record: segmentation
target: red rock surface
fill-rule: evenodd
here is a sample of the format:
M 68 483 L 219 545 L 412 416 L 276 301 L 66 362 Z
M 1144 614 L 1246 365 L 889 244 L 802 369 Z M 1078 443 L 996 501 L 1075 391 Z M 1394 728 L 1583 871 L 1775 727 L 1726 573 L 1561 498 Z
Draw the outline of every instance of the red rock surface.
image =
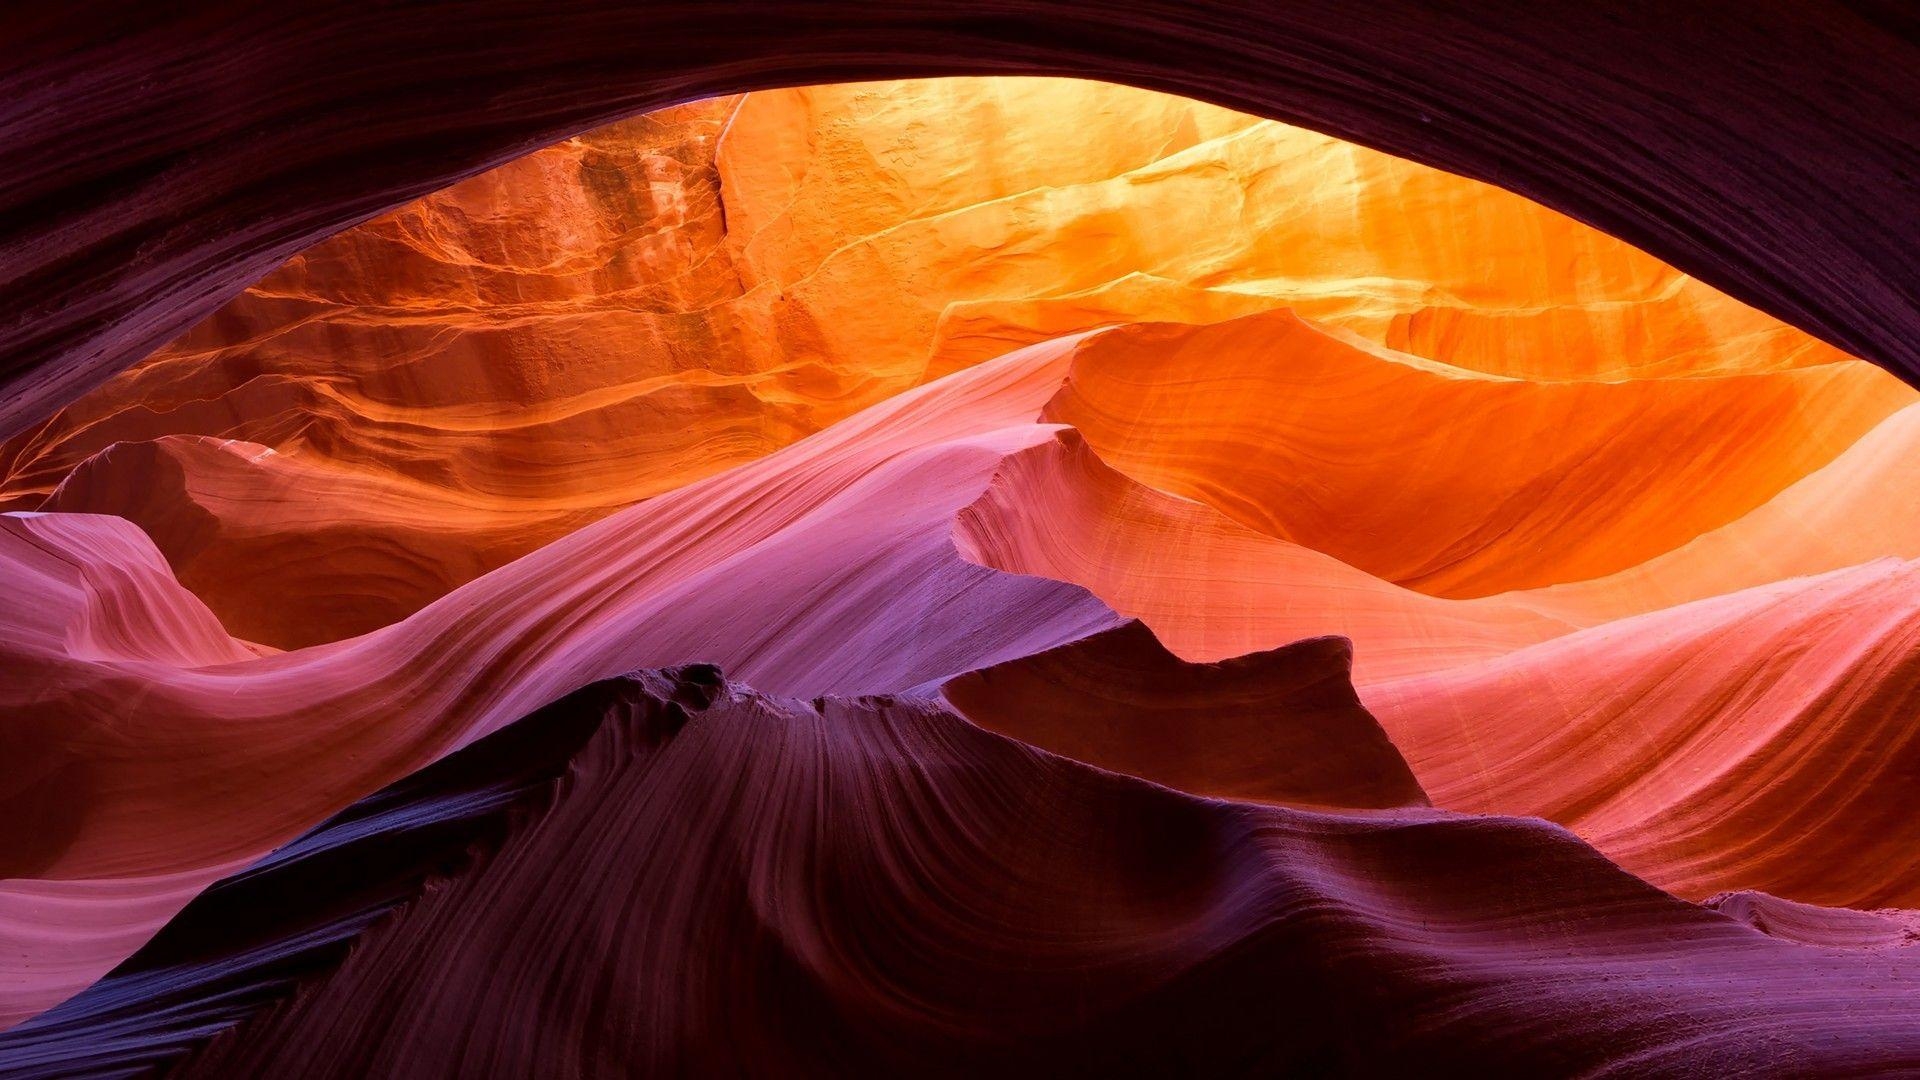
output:
M 467 1075 L 620 1075 L 726 1066 L 778 1074 L 1231 1071 L 1247 1067 L 1363 1074 L 1491 1069 L 1507 1073 L 1899 1070 L 1920 1060 L 1913 1022 L 1915 957 L 1874 930 L 1888 918 L 1800 911 L 1754 893 L 1719 900 L 1737 918 L 1676 901 L 1615 868 L 1559 829 L 1534 821 L 1397 810 L 1360 817 L 1202 800 L 1077 764 L 975 728 L 930 702 L 883 697 L 805 702 L 762 695 L 696 667 L 597 682 L 352 808 L 247 874 L 212 889 L 131 964 L 73 1003 L 0 1039 L 17 1066 L 130 1070 L 164 1061 L 181 1076 L 421 1074 L 457 1061 Z
M 1597 231 L 1499 190 L 1221 108 L 1093 84 L 973 81 L 795 89 L 692 105 L 575 139 L 315 247 L 154 357 L 5 444 L 0 583 L 0 815 L 0 1022 L 59 1009 L 0 1038 L 0 1066 L 44 1071 L 176 1062 L 191 1072 L 606 1072 L 779 1062 L 810 1069 L 1124 1066 L 1662 1072 L 1892 1070 L 1913 1065 L 1914 744 L 1916 501 L 1900 494 L 1916 399 L 1901 383 Z
M 340 229 L 557 140 L 618 118 L 717 93 L 864 79 L 963 74 L 1063 73 L 1154 86 L 1288 121 L 1511 188 L 1625 239 L 1855 354 L 1907 373 L 1920 369 L 1920 303 L 1909 286 L 1920 266 L 1907 223 L 1920 219 L 1915 167 L 1916 28 L 1910 12 L 1879 0 L 1816 7 L 1788 0 L 1706 6 L 1676 20 L 1666 8 L 1555 8 L 1392 0 L 1361 13 L 1329 0 L 1255 10 L 1214 0 L 1087 5 L 1066 0 L 973 0 L 898 10 L 831 2 L 665 3 L 555 10 L 533 0 L 462 0 L 458 9 L 378 10 L 332 0 L 296 11 L 223 0 L 190 13 L 110 2 L 10 12 L 6 20 L 5 231 L 0 236 L 8 318 L 0 323 L 0 432 L 31 423 L 178 335 L 283 261 Z M 223 44 L 221 64 L 202 64 L 212 41 Z
M 1828 458 L 1903 397 L 1889 379 L 1609 237 L 1512 195 L 1317 134 L 1181 99 L 1089 83 L 1015 79 L 883 84 L 770 92 L 689 105 L 587 134 L 435 195 L 303 253 L 151 359 L 0 448 L 0 507 L 119 512 L 131 504 L 171 564 L 239 637 L 285 649 L 363 634 L 610 511 L 759 456 L 912 385 L 1039 340 L 1121 321 L 1213 322 L 1282 307 L 1448 368 L 1409 366 L 1312 330 L 1200 357 L 1219 379 L 1260 378 L 1299 410 L 1223 438 L 1299 449 L 1267 454 L 1275 476 L 1312 458 L 1318 490 L 1245 476 L 1228 512 L 1386 577 L 1447 595 L 1473 595 L 1618 570 L 1756 505 L 1787 477 Z M 1298 378 L 1349 404 L 1390 394 L 1405 424 L 1451 444 L 1458 475 L 1510 437 L 1504 421 L 1546 429 L 1590 408 L 1615 408 L 1639 426 L 1623 441 L 1599 424 L 1549 457 L 1467 480 L 1438 469 L 1401 491 L 1409 462 L 1435 456 L 1414 437 L 1359 458 L 1340 447 L 1354 418 L 1275 375 L 1282 353 Z M 1570 487 L 1617 526 L 1532 567 L 1513 552 L 1574 542 L 1549 486 Z M 272 447 L 213 460 L 176 442 L 135 452 L 118 445 L 193 434 Z M 1430 551 L 1361 540 L 1416 511 L 1433 522 Z M 1694 465 L 1597 489 L 1651 444 Z M 154 453 L 178 461 L 188 493 L 163 500 L 150 491 Z M 1468 407 L 1498 413 L 1474 428 L 1480 447 L 1435 420 Z M 1169 488 L 1224 481 L 1148 470 L 1142 477 Z M 1155 443 L 1126 453 L 1133 465 L 1185 451 Z M 1186 404 L 1145 401 L 1179 432 Z M 1830 378 L 1848 385 L 1810 409 L 1799 403 Z M 1150 346 L 1135 362 L 1184 375 Z M 1098 440 L 1110 427 L 1062 406 Z M 1595 444 L 1618 447 L 1570 474 Z M 1735 428 L 1771 441 L 1757 447 L 1723 434 Z M 1745 379 L 1724 394 L 1701 375 Z M 1458 368 L 1499 377 L 1459 382 Z M 1698 477 L 1719 475 L 1707 501 Z
M 1120 628 L 956 677 L 940 687 L 945 702 L 982 727 L 1077 760 L 1198 794 L 1309 807 L 1380 808 L 1427 804 L 1427 798 L 1393 745 L 1360 703 L 1350 681 L 1352 645 L 1340 637 L 1306 639 L 1274 650 L 1210 664 L 1187 663 L 1168 651 L 1142 623 L 1132 622 Z

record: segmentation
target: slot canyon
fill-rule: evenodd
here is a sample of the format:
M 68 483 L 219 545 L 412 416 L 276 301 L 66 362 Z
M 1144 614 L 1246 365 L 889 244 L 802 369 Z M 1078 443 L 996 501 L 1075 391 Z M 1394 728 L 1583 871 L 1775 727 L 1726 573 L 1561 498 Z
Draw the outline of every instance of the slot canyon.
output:
M 1612 146 L 1610 188 L 1469 107 L 1415 106 L 1436 142 L 1414 147 L 1331 85 L 1264 108 L 1260 81 L 1187 86 L 1086 27 L 1088 60 L 1010 47 L 1008 62 L 833 51 L 864 31 L 796 31 L 792 67 L 730 67 L 693 34 L 681 80 L 609 74 L 532 29 L 527 52 L 570 73 L 514 67 L 436 142 L 433 54 L 409 76 L 378 63 L 414 18 L 398 14 L 351 92 L 315 74 L 278 102 L 265 49 L 153 90 L 154 144 L 188 128 L 195 81 L 225 93 L 155 170 L 0 163 L 0 314 L 0 1076 L 1132 1075 L 1843 1076 L 1920 1074 L 1920 488 L 1920 300 L 1914 299 L 1919 162 L 1920 19 L 1866 3 L 1801 42 L 1809 71 L 1852 49 L 1892 58 L 1871 82 L 1732 111 L 1718 90 L 1785 68 L 1734 65 L 1700 77 L 1700 131 L 1672 189 L 1695 218 L 1628 195 L 1639 167 Z M 63 124 L 145 139 L 90 88 L 269 24 L 113 16 L 130 45 L 22 14 L 15 107 L 0 105 L 0 146 L 31 152 Z M 1884 161 L 1802 133 L 1883 108 Z M 395 130 L 355 117 L 389 74 Z M 287 150 L 270 117 L 304 108 L 305 149 Z M 1735 137 L 1772 110 L 1781 148 Z M 776 50 L 774 18 L 738 48 Z

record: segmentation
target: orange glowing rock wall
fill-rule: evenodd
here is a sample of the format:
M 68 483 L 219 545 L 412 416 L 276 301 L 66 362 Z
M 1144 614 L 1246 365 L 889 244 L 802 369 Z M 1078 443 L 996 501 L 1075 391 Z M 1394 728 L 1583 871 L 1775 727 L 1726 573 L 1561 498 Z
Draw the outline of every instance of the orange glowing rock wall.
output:
M 1741 514 L 1842 448 L 1898 398 L 1892 380 L 1707 288 L 1621 243 L 1515 196 L 1299 129 L 1164 95 L 1082 81 L 1008 79 L 853 85 L 768 92 L 683 106 L 569 140 L 351 231 L 301 255 L 166 350 L 0 449 L 0 507 L 128 513 L 238 637 L 281 648 L 363 634 L 609 511 L 766 453 L 907 387 L 1044 338 L 1121 321 L 1212 322 L 1279 308 L 1446 367 L 1426 370 L 1332 344 L 1281 366 L 1350 401 L 1385 378 L 1409 383 L 1403 399 L 1364 418 L 1376 436 L 1342 448 L 1352 416 L 1320 415 L 1318 435 L 1279 415 L 1254 440 L 1287 436 L 1318 476 L 1281 491 L 1272 477 L 1183 481 L 1235 487 L 1230 515 L 1429 593 L 1467 596 L 1614 572 Z M 1596 461 L 1562 485 L 1561 471 L 1584 451 L 1480 474 L 1486 450 L 1601 407 L 1647 430 L 1624 441 L 1583 423 L 1617 457 L 1689 457 L 1692 471 L 1620 478 L 1635 466 Z M 1809 382 L 1755 378 L 1729 422 L 1652 436 L 1709 389 L 1671 380 L 1768 374 L 1812 365 L 1848 387 L 1813 412 L 1798 411 Z M 1566 521 L 1561 503 L 1519 511 L 1546 491 L 1635 502 L 1635 513 L 1566 549 L 1508 559 Z M 1412 511 L 1435 522 L 1423 546 L 1367 538 Z M 1148 449 L 1128 453 L 1144 479 L 1187 495 Z M 1773 439 L 1786 458 L 1752 457 L 1742 439 Z M 275 451 L 170 440 L 170 434 L 237 440 Z M 1700 477 L 1738 460 L 1702 506 Z M 1264 364 L 1289 348 L 1278 341 L 1246 354 Z M 1589 385 L 1664 379 L 1640 390 Z
M 1090 955 L 1160 956 L 1138 987 L 1178 986 L 1199 938 L 1241 950 L 1280 940 L 1232 881 L 1286 882 L 1357 916 L 1342 941 L 1392 969 L 1380 985 L 1490 986 L 1476 1010 L 1528 1009 L 1531 971 L 1591 1016 L 1593 971 L 1565 961 L 1567 939 L 1669 997 L 1660 973 L 1711 962 L 1809 990 L 1822 1024 L 1866 967 L 1763 935 L 1893 948 L 1911 919 L 1805 906 L 1920 907 L 1919 744 L 1906 710 L 1919 684 L 1920 503 L 1901 482 L 1920 434 L 1920 395 L 1609 237 L 1506 193 L 1301 130 L 1162 95 L 1089 83 L 1008 78 L 770 91 L 680 107 L 577 137 L 341 235 L 294 260 L 176 343 L 1 449 L 0 550 L 0 744 L 0 920 L 0 1023 L 22 1020 L 68 998 L 133 955 L 205 889 L 254 888 L 377 789 L 412 783 L 526 721 L 594 720 L 591 783 L 544 788 L 576 761 L 564 747 L 527 783 L 569 816 L 686 822 L 638 779 L 664 760 L 678 790 L 719 791 L 756 761 L 753 792 L 701 802 L 703 845 L 754 856 L 712 893 L 794 903 L 820 880 L 858 900 L 878 886 L 1026 905 L 1002 921 L 886 900 L 958 956 L 987 941 L 1023 972 L 1033 943 L 1082 935 L 1100 896 L 1149 896 L 1060 958 L 1077 988 Z M 381 985 L 434 994 L 474 982 L 388 967 L 414 925 L 451 971 L 481 962 L 435 927 L 513 924 L 484 902 L 489 874 L 524 885 L 598 857 L 592 844 L 554 846 L 517 817 L 507 860 L 479 867 L 405 917 L 283 1015 L 288 1048 Z M 1085 867 L 972 841 L 974 804 L 1021 836 L 1067 820 L 1095 843 L 1147 844 Z M 911 1010 L 831 948 L 786 957 L 887 1025 Z M 639 833 L 615 846 L 668 905 L 687 883 Z M 576 889 L 580 925 L 623 936 L 635 923 Z M 831 847 L 818 878 L 792 872 L 785 841 Z M 778 831 L 841 799 L 825 838 Z M 225 1048 L 261 1063 L 293 1052 L 268 1041 Z M 763 942 L 749 911 L 714 940 Z M 1324 926 L 1273 955 L 1323 954 Z M 1488 886 L 1520 867 L 1541 892 Z M 1685 1001 L 1713 1027 L 1712 987 Z

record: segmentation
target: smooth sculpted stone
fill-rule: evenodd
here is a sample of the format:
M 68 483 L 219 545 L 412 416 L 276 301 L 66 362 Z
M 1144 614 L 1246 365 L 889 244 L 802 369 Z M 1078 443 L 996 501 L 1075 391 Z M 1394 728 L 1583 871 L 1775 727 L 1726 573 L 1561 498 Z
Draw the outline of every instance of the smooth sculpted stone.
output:
M 8 842 L 9 879 L 0 885 L 0 943 L 21 959 L 0 983 L 0 1015 L 21 1020 L 67 997 L 132 953 L 199 888 L 259 858 L 342 807 L 586 682 L 639 667 L 718 661 L 772 693 L 933 695 L 952 678 L 1086 639 L 1138 617 L 1166 649 L 1131 659 L 1229 707 L 1201 716 L 1214 734 L 1196 741 L 1175 702 L 1073 707 L 1086 726 L 1001 708 L 1002 729 L 1100 765 L 1203 793 L 1302 804 L 1394 806 L 1424 793 L 1446 809 L 1539 814 L 1564 824 L 1656 885 L 1694 896 L 1758 887 L 1799 902 L 1913 906 L 1910 862 L 1903 853 L 1908 743 L 1897 721 L 1912 669 L 1904 639 L 1913 588 L 1904 565 L 1872 564 L 1592 626 L 1526 591 L 1467 601 L 1428 596 L 1231 519 L 1217 506 L 1153 489 L 1103 460 L 1096 443 L 1048 418 L 1113 337 L 1137 346 L 1135 328 L 1115 328 L 1035 344 L 899 395 L 772 455 L 639 503 L 470 582 L 399 622 L 347 641 L 277 653 L 229 636 L 131 521 L 95 514 L 11 515 L 0 521 L 0 563 L 11 589 L 34 602 L 0 610 L 0 724 L 11 747 L 7 810 L 46 827 Z M 1291 643 L 1331 634 L 1352 640 L 1355 702 L 1284 690 L 1293 663 L 1328 676 L 1346 660 Z M 1263 692 L 1295 726 L 1261 734 L 1265 713 L 1235 696 Z M 1878 772 L 1852 773 L 1862 738 L 1881 748 Z M 248 450 L 198 443 L 244 472 Z M 1849 793 L 1833 813 L 1807 809 L 1837 785 Z M 1067 656 L 1098 671 L 1106 642 Z M 1200 336 L 1245 329 L 1236 323 L 1186 330 Z M 1779 678 L 1756 694 L 1755 674 Z
M 1337 637 L 1306 639 L 1281 648 L 1210 664 L 1185 662 L 1168 651 L 1142 622 L 1135 623 L 951 679 L 940 687 L 943 699 L 980 726 L 1069 757 L 1201 795 L 1311 807 L 1376 808 L 1428 804 L 1426 795 L 1379 725 L 1361 706 L 1350 681 L 1352 643 Z
M 1871 3 L 1691 11 L 1275 8 L 949 4 L 939 9 L 541 7 L 473 0 L 428 17 L 320 6 L 0 14 L 0 441 L 0 1075 L 231 1076 L 770 1074 L 1858 1075 L 1919 1073 L 1920 503 L 1908 479 L 1920 431 L 1915 372 L 1913 19 Z M 988 71 L 1108 74 L 1213 101 L 1075 79 L 984 78 L 799 86 L 809 77 Z
M 1265 424 L 1152 396 L 1145 405 L 1238 461 L 1258 439 L 1277 476 L 1315 475 L 1315 486 L 1185 475 L 1165 460 L 1138 475 L 1188 495 L 1196 484 L 1231 494 L 1230 515 L 1430 593 L 1472 595 L 1617 571 L 1729 517 L 1815 465 L 1911 395 L 1893 379 L 1610 236 L 1506 191 L 1303 129 L 1179 97 L 1089 81 L 996 77 L 772 90 L 678 106 L 580 135 L 433 194 L 302 252 L 135 367 L 0 447 L 0 508 L 118 512 L 143 524 L 184 582 L 241 638 L 284 649 L 337 641 L 395 622 L 467 582 L 621 508 L 760 457 L 903 390 L 1036 342 L 1118 323 L 1212 324 L 1283 309 L 1313 321 L 1289 332 L 1278 314 L 1230 343 L 1206 336 L 1147 360 L 1215 398 L 1224 378 L 1245 383 L 1237 401 L 1291 400 Z M 1563 437 L 1569 416 L 1595 417 L 1585 436 L 1482 470 L 1490 444 Z M 1416 512 L 1429 521 L 1426 546 L 1378 543 L 1382 525 Z M 1590 499 L 1607 528 L 1561 529 L 1570 499 Z M 1110 424 L 1083 424 L 1128 469 L 1143 455 L 1112 443 Z M 1084 407 L 1125 409 L 1088 378 Z M 1649 478 L 1633 462 L 1692 461 Z M 262 446 L 218 455 L 205 440 Z
M 1621 872 L 1563 831 L 1533 820 L 1457 817 L 1419 808 L 1352 817 L 1202 800 L 1077 764 L 982 730 L 929 701 L 879 697 L 805 701 L 766 696 L 699 666 L 596 682 L 359 803 L 254 867 L 213 887 L 122 968 L 66 1006 L 0 1037 L 0 1066 L 13 1076 L 104 1075 L 164 1064 L 173 1076 L 597 1076 L 734 1071 L 781 1075 L 1223 1071 L 1675 1075 L 1776 1071 L 1823 1075 L 1920 1067 L 1920 952 L 1816 948 L 1770 937 L 1734 918 L 1678 901 Z

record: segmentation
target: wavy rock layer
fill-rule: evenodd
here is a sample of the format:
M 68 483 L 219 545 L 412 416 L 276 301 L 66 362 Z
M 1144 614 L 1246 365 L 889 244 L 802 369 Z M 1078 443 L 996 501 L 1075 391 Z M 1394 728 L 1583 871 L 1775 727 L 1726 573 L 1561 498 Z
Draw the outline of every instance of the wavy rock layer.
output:
M 1121 613 L 1142 619 L 1177 654 L 1190 660 L 1217 661 L 1278 647 L 1299 639 L 1334 633 L 1355 640 L 1354 672 L 1363 684 L 1386 677 L 1444 669 L 1499 655 L 1570 632 L 1575 625 L 1501 599 L 1454 601 L 1419 594 L 1376 578 L 1322 553 L 1248 529 L 1205 504 L 1181 499 L 1136 483 L 1105 464 L 1074 431 L 1008 459 L 983 494 L 958 515 L 954 538 L 969 559 L 1007 572 L 1056 578 L 1083 585 Z
M 0 887 L 0 940 L 19 961 L 0 986 L 0 1016 L 19 1018 L 62 999 L 127 955 L 196 889 L 252 860 L 360 796 L 584 683 L 629 669 L 718 659 L 775 691 L 803 696 L 908 691 L 1119 625 L 1121 618 L 1078 586 L 999 572 L 966 560 L 952 542 L 952 521 L 1009 455 L 1055 436 L 1034 418 L 1059 387 L 1076 341 L 1068 339 L 1026 350 L 904 395 L 771 457 L 649 501 L 586 528 L 453 592 L 405 621 L 346 642 L 263 657 L 223 633 L 204 605 L 172 579 L 140 531 L 122 518 L 77 514 L 0 516 L 0 555 L 7 579 L 37 602 L 0 611 L 0 702 L 16 787 L 5 792 L 7 815 L 65 823 L 59 831 L 22 834 Z
M 1294 408 L 1269 416 L 1210 416 L 1205 454 L 1264 448 L 1271 474 L 1228 478 L 1183 460 L 1192 404 L 1163 388 L 1121 404 L 1096 371 L 1063 409 L 1123 467 L 1176 493 L 1211 485 L 1233 517 L 1430 593 L 1472 595 L 1616 572 L 1736 516 L 1839 450 L 1903 398 L 1888 378 L 1610 237 L 1506 192 L 1314 133 L 1180 98 L 1083 81 L 974 79 L 779 90 L 682 106 L 581 136 L 441 192 L 302 253 L 150 359 L 0 449 L 0 508 L 119 512 L 140 521 L 180 575 L 239 637 L 284 649 L 343 639 L 389 624 L 452 589 L 614 510 L 757 457 L 916 384 L 1034 342 L 1118 322 L 1212 323 L 1285 307 L 1317 322 L 1256 324 L 1231 341 L 1194 340 L 1196 354 L 1134 357 L 1177 379 L 1184 364 L 1286 396 Z M 1598 414 L 1555 450 L 1485 469 L 1488 450 Z M 1123 449 L 1094 412 L 1147 408 L 1166 426 Z M 1417 511 L 1430 522 L 1427 548 L 1381 544 L 1381 529 Z M 186 434 L 272 447 L 221 457 L 169 438 Z M 1593 500 L 1587 529 L 1563 529 L 1567 512 L 1554 490 Z M 1623 479 L 1623 468 L 1674 458 L 1691 465 Z M 1114 378 L 1137 375 L 1115 344 Z M 1371 394 L 1398 402 L 1382 424 Z
M 971 559 L 1003 570 L 1075 581 L 1151 627 L 1179 656 L 1214 661 L 1333 631 L 1353 638 L 1358 689 L 1437 805 L 1481 812 L 1535 814 L 1570 826 L 1624 866 L 1686 896 L 1749 888 L 1818 903 L 1871 907 L 1920 905 L 1908 794 L 1915 775 L 1906 704 L 1914 698 L 1912 609 L 1919 594 L 1907 563 L 1889 558 L 1819 575 L 1746 586 L 1760 567 L 1735 563 L 1723 577 L 1725 595 L 1611 620 L 1606 612 L 1711 584 L 1692 575 L 1701 558 L 1738 540 L 1808 538 L 1771 549 L 1778 562 L 1806 575 L 1843 550 L 1912 544 L 1903 499 L 1880 501 L 1859 533 L 1826 512 L 1862 505 L 1845 473 L 1823 468 L 1779 493 L 1757 512 L 1618 577 L 1463 601 L 1418 595 L 1321 553 L 1230 521 L 1222 509 L 1240 504 L 1196 483 L 1191 501 L 1153 490 L 1106 465 L 1093 438 L 1119 446 L 1122 467 L 1171 462 L 1189 476 L 1304 476 L 1244 468 L 1286 438 L 1209 441 L 1187 431 L 1259 432 L 1215 419 L 1244 400 L 1288 402 L 1286 395 L 1193 394 L 1183 427 L 1134 402 L 1162 386 L 1185 387 L 1170 374 L 1233 363 L 1232 339 L 1275 317 L 1258 316 L 1212 327 L 1120 329 L 1087 340 L 1046 418 L 1088 417 L 1095 436 L 1066 435 L 1013 456 L 957 521 L 956 538 Z M 1908 427 L 1903 410 L 1847 452 L 1859 462 L 1880 461 Z M 1179 453 L 1126 455 L 1155 438 L 1180 438 Z M 1124 407 L 1090 408 L 1089 375 Z M 1570 512 L 1587 501 L 1576 491 L 1557 492 Z M 1100 761 L 1094 744 L 1075 756 Z
M 1101 338 L 1047 416 L 1075 426 L 1118 469 L 1157 488 L 1208 503 L 1256 530 L 1310 547 L 1381 578 L 1436 595 L 1470 597 L 1595 578 L 1632 567 L 1754 510 L 1805 474 L 1825 464 L 1914 397 L 1909 389 L 1866 366 L 1841 362 L 1798 370 L 1711 377 L 1706 372 L 1619 381 L 1579 380 L 1570 369 L 1542 381 L 1499 378 L 1376 348 L 1281 312 L 1208 327 L 1137 327 Z
M 0 530 L 0 819 L 0 1023 L 25 1019 L 118 972 L 4 1044 L 23 1070 L 176 1064 L 208 1074 L 691 1071 L 720 1059 L 829 1072 L 936 1067 L 1681 1073 L 1891 1071 L 1913 1066 L 1914 748 L 1915 503 L 1881 486 L 1903 482 L 1915 397 L 1893 380 L 1618 241 L 1505 193 L 1247 115 L 1092 83 L 970 81 L 790 90 L 690 106 L 576 139 L 304 254 L 147 363 L 0 449 L 9 513 Z M 119 218 L 113 139 L 64 156 L 98 203 L 76 210 L 45 185 L 0 185 L 29 204 L 0 235 L 10 304 L 61 298 L 0 327 L 5 363 L 58 343 L 79 374 L 118 362 L 228 270 L 385 203 L 330 203 L 327 176 L 250 175 L 319 197 L 282 219 L 279 191 L 229 191 L 217 240 L 196 248 L 194 198 L 222 191 L 224 97 L 203 93 L 193 145 L 166 150 L 164 125 L 127 141 L 167 168 Z M 1775 221 L 1761 196 L 1655 218 L 1631 155 L 1600 185 L 1504 125 L 1497 155 L 1566 182 L 1589 217 L 1643 224 L 1738 287 L 1887 362 L 1916 341 L 1842 315 L 1911 311 L 1849 247 L 1882 243 L 1818 201 Z M 349 158 L 403 186 L 420 153 L 445 165 L 487 141 L 464 125 L 512 102 L 484 95 L 413 151 L 398 120 Z M 1731 195 L 1801 192 L 1818 130 L 1748 177 L 1766 141 L 1729 123 Z M 118 93 L 83 86 L 116 45 L 15 90 L 82 125 Z M 1838 252 L 1812 280 L 1703 245 L 1701 234 L 1795 251 L 1810 220 Z M 186 34 L 213 85 L 252 62 L 240 17 Z M 1474 146 L 1473 124 L 1422 104 L 1445 77 L 1397 102 Z M 0 407 L 6 417 L 67 392 L 57 377 Z M 324 164 L 358 131 L 274 159 Z M 1636 95 L 1618 78 L 1575 126 Z M 1698 140 L 1663 169 L 1729 157 Z M 551 85 L 517 105 L 565 115 Z M 312 69 L 321 89 L 356 69 L 334 61 Z M 1758 8 L 1738 32 L 1794 19 Z
M 1909 588 L 1903 568 L 1864 567 L 1840 600 L 1782 605 L 1777 635 L 1760 637 L 1742 619 L 1799 585 L 1768 586 L 1708 602 L 1734 614 L 1719 621 L 1697 604 L 1591 628 L 1540 614 L 1523 594 L 1463 602 L 1418 594 L 1130 479 L 1104 463 L 1077 432 L 1046 421 L 1123 329 L 1036 345 L 899 396 L 782 452 L 627 509 L 462 587 L 397 624 L 343 643 L 270 655 L 226 635 L 129 521 L 79 513 L 0 518 L 7 577 L 35 601 L 7 614 L 4 701 L 15 782 L 6 793 L 8 816 L 50 826 L 13 835 L 0 903 L 0 938 L 22 960 L 3 989 L 8 1016 L 24 1017 L 67 996 L 132 952 L 196 890 L 252 861 L 352 800 L 584 683 L 632 668 L 718 660 L 781 694 L 930 693 L 963 673 L 962 707 L 1046 747 L 1204 793 L 1318 804 L 1396 805 L 1426 792 L 1439 806 L 1544 814 L 1566 822 L 1655 883 L 1694 895 L 1751 887 L 1826 903 L 1920 905 L 1904 850 L 1901 711 Z M 1411 777 L 1325 657 L 1307 664 L 1321 690 L 1291 682 L 1307 647 L 1223 665 L 1185 664 L 1273 648 L 1335 629 L 1354 638 L 1360 694 L 1413 766 Z M 1029 711 L 983 690 L 1000 679 L 1029 680 L 1063 662 L 1083 674 L 1043 676 L 1063 687 L 1101 682 L 1110 694 Z M 1214 733 L 1188 757 L 1168 752 L 1193 724 L 1138 674 L 1153 670 L 1219 706 L 1202 721 Z M 1833 814 L 1803 812 L 1837 783 L 1864 739 L 1886 751 Z M 1126 614 L 1143 618 L 1174 655 L 1135 636 L 1045 652 L 1119 626 Z M 1252 749 L 1265 710 L 1283 703 L 1292 719 Z M 1314 757 L 1314 771 L 1281 769 L 1288 746 Z M 1491 738 L 1514 744 L 1496 768 L 1480 763 Z M 1765 695 L 1741 688 L 1777 667 L 1783 675 Z M 1737 653 L 1713 646 L 1716 634 L 1748 634 Z M 1868 863 L 1807 853 L 1878 852 Z
M 1816 577 L 1802 578 L 1603 625 L 1475 665 L 1365 688 L 1365 698 L 1441 806 L 1542 815 L 1573 827 L 1624 866 L 1688 896 L 1731 888 L 1758 889 L 1803 901 L 1864 907 L 1920 906 L 1920 843 L 1909 801 L 1920 771 L 1911 705 L 1920 692 L 1919 579 L 1914 564 L 1888 559 Z
M 429 488 L 388 474 L 346 468 L 311 456 L 286 455 L 259 444 L 194 436 L 168 436 L 143 442 L 117 442 L 78 465 L 40 506 L 47 512 L 114 515 L 139 525 L 181 582 L 216 613 L 236 637 L 293 649 L 367 632 L 398 621 L 457 587 L 524 553 L 529 541 L 567 525 L 577 529 L 598 515 L 578 510 L 555 512 L 503 503 L 472 514 L 451 513 Z
M 349 810 L 255 868 L 210 890 L 143 953 L 80 999 L 0 1039 L 0 1060 L 21 1076 L 171 1063 L 175 1075 L 423 1075 L 457 1062 L 463 1075 L 609 1075 L 701 1069 L 719 1059 L 751 1071 L 809 1074 L 886 1071 L 1270 1069 L 1383 1073 L 1413 1069 L 1680 1075 L 1770 1069 L 1823 1074 L 1920 1066 L 1913 955 L 1793 945 L 1651 890 L 1550 825 L 1413 812 L 1363 819 L 1203 801 L 1100 772 L 984 732 L 930 703 L 881 698 L 803 702 L 760 696 L 702 668 L 598 682 Z

